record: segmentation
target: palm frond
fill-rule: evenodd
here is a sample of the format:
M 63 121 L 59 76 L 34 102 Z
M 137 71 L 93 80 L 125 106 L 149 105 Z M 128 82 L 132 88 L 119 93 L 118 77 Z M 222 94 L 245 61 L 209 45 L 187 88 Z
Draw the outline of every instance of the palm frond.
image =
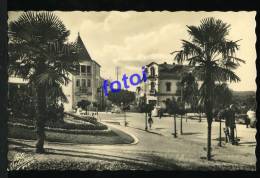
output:
M 212 69 L 213 71 L 211 72 L 215 74 L 214 77 L 216 80 L 221 81 L 237 82 L 241 81 L 240 80 L 240 79 L 232 70 L 218 66 L 214 66 Z

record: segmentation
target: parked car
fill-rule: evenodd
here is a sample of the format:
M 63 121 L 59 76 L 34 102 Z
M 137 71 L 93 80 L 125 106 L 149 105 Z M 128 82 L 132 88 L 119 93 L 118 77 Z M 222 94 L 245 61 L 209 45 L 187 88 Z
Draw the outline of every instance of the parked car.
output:
M 120 108 L 116 106 L 115 106 L 111 109 L 111 113 L 121 113 L 122 112 Z
M 236 118 L 236 123 L 239 124 L 246 124 L 247 120 L 247 114 L 238 114 L 234 117 Z
M 250 125 L 251 128 L 255 128 L 256 126 L 256 115 L 255 111 L 251 110 L 250 109 L 247 113 L 247 118 L 249 119 Z

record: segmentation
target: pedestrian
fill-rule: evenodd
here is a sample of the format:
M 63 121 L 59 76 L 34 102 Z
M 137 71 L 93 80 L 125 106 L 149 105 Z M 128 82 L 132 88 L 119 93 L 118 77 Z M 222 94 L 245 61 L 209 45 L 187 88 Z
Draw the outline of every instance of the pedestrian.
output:
M 149 118 L 148 119 L 149 128 L 151 129 L 153 122 L 153 120 L 151 116 L 151 114 L 152 116 L 151 111 L 148 115 Z
M 232 103 L 228 109 L 227 114 L 227 123 L 229 127 L 230 133 L 230 140 L 232 145 L 238 144 L 237 143 L 237 139 L 235 139 L 235 131 L 236 127 L 235 120 L 235 107 Z
M 162 110 L 161 107 L 158 111 L 159 117 L 160 120 L 162 116 Z
M 225 109 L 220 109 L 217 115 L 217 117 L 220 123 L 224 118 L 225 122 L 225 128 L 223 128 L 225 135 L 225 139 L 226 143 L 229 142 L 229 136 L 230 138 L 229 133 L 229 126 L 227 116 L 226 112 L 227 114 L 227 108 L 223 108 Z

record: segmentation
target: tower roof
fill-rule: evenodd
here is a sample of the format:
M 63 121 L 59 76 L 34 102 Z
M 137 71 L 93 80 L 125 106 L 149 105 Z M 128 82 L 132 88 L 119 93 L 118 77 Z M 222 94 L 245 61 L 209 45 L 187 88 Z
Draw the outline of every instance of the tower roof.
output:
M 79 49 L 79 55 L 80 59 L 78 60 L 83 61 L 88 60 L 92 60 L 82 40 L 79 33 L 78 34 L 78 38 L 77 36 L 76 44 Z

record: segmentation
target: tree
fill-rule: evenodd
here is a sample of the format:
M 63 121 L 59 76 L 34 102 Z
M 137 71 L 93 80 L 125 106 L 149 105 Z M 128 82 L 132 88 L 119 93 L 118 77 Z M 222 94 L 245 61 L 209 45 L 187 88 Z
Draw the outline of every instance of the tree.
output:
M 225 112 L 224 109 L 232 103 L 232 93 L 229 89 L 226 83 L 219 83 L 221 84 L 216 84 L 213 90 L 214 94 L 213 96 L 214 98 L 214 109 L 215 107 L 214 117 L 219 119 L 219 146 L 222 146 L 221 140 L 222 141 L 221 135 L 222 129 L 222 119 Z
M 88 111 L 88 106 L 92 103 L 90 101 L 86 100 L 82 100 L 78 102 L 77 105 L 79 107 L 87 111 Z
M 182 88 L 182 100 L 184 103 L 184 104 L 186 103 L 191 106 L 191 110 L 192 112 L 196 111 L 198 103 L 199 90 L 198 89 L 198 84 L 193 74 L 191 73 L 184 73 L 184 74 L 181 80 L 180 84 Z
M 126 117 L 126 111 L 129 106 L 129 104 L 133 102 L 135 99 L 135 93 L 127 90 L 122 90 L 119 92 L 112 92 L 110 91 L 108 95 L 108 100 L 110 100 L 110 101 L 118 106 L 121 106 L 124 112 L 124 119 L 125 123 L 124 121 L 125 126 L 127 126 Z
M 222 83 L 220 84 L 216 84 L 214 88 L 214 96 L 213 94 L 214 100 L 214 105 L 217 110 L 222 109 L 226 107 L 232 103 L 232 93 L 228 87 L 226 83 Z
M 197 26 L 187 26 L 191 41 L 182 40 L 182 46 L 180 51 L 175 51 L 171 54 L 177 53 L 174 58 L 177 62 L 181 63 L 186 60 L 190 65 L 194 66 L 193 74 L 198 77 L 199 80 L 203 81 L 201 88 L 203 94 L 205 111 L 206 112 L 208 127 L 207 152 L 207 159 L 210 160 L 211 158 L 211 128 L 213 116 L 212 114 L 213 108 L 213 95 L 212 90 L 214 87 L 216 81 L 224 81 L 237 82 L 241 79 L 232 71 L 240 65 L 240 62 L 245 62 L 235 56 L 235 52 L 239 49 L 238 41 L 234 41 L 227 39 L 228 33 L 229 35 L 230 25 L 225 23 L 220 20 L 212 18 L 206 18 L 201 20 L 201 24 Z
M 185 110 L 185 105 L 187 104 L 191 106 L 190 110 L 193 112 L 197 110 L 198 102 L 198 85 L 196 80 L 192 73 L 183 73 L 181 80 L 178 85 L 177 92 L 175 93 L 179 94 L 180 98 L 181 106 L 184 111 L 188 112 L 188 109 Z M 181 135 L 182 133 L 182 114 L 181 116 Z M 187 116 L 186 118 L 186 123 L 187 121 Z
M 123 105 L 125 106 L 129 104 L 135 100 L 135 93 L 127 90 L 122 90 L 119 92 L 112 92 L 110 91 L 108 95 L 108 100 L 109 100 L 114 104 L 119 105 L 117 106 L 121 106 L 121 103 L 125 104 Z
M 61 85 L 68 84 L 69 80 L 69 74 L 76 72 L 76 67 L 78 64 L 78 49 L 76 45 L 72 43 L 67 43 L 67 37 L 69 36 L 69 32 L 59 18 L 51 12 L 25 12 L 16 20 L 9 23 L 9 58 L 10 62 L 9 73 L 11 75 L 18 76 L 29 81 L 29 83 L 35 90 L 36 96 L 36 120 L 35 124 L 37 137 L 36 150 L 37 153 L 44 153 L 44 128 L 46 120 L 46 112 L 47 98 L 50 93 L 50 89 L 54 87 L 61 88 Z
M 177 103 L 174 97 L 173 96 L 172 100 L 168 99 L 166 101 L 166 112 L 171 115 L 173 115 L 174 123 L 174 130 L 173 134 L 176 139 L 177 136 L 176 122 L 176 118 L 178 114 L 182 115 L 183 114 L 183 110 L 181 109 L 180 104 Z

